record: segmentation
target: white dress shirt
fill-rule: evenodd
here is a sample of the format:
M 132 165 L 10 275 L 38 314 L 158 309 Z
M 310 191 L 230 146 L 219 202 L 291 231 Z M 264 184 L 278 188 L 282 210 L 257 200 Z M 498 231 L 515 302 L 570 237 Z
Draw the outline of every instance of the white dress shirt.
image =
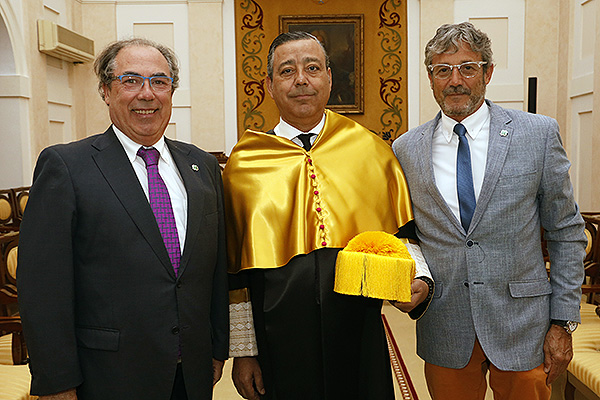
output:
M 435 182 L 437 187 L 447 204 L 460 222 L 460 215 L 456 177 L 456 168 L 458 144 L 459 144 L 458 135 L 453 133 L 453 128 L 458 122 L 449 117 L 442 112 L 442 117 L 435 130 L 432 145 L 432 157 Z M 485 172 L 489 136 L 490 114 L 489 108 L 484 101 L 480 109 L 460 122 L 467 128 L 467 137 L 470 149 L 475 198 L 478 199 L 480 194 Z
M 159 173 L 166 185 L 170 196 L 180 243 L 180 249 L 183 254 L 187 225 L 187 194 L 184 184 L 177 167 L 164 140 L 162 135 L 158 142 L 151 146 L 158 150 L 160 154 L 158 165 Z M 138 179 L 147 198 L 149 199 L 147 170 L 145 162 L 141 157 L 137 156 L 137 152 L 142 145 L 135 142 L 113 125 L 113 129 L 118 139 L 122 145 L 132 165 Z
M 304 146 L 298 137 L 298 135 L 306 133 L 311 133 L 315 136 L 310 137 L 310 141 L 311 145 L 312 145 L 321 131 L 324 126 L 325 122 L 325 113 L 320 122 L 313 128 L 307 132 L 303 132 L 292 126 L 280 118 L 280 122 L 274 129 L 275 135 L 286 138 L 290 140 L 302 148 Z

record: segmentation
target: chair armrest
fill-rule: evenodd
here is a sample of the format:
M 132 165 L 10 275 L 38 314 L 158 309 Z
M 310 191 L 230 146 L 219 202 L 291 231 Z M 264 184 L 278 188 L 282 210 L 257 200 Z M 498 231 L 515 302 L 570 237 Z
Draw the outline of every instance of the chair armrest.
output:
M 17 295 L 17 290 L 15 286 L 11 284 L 6 284 L 0 288 L 0 304 L 7 304 L 16 303 L 18 302 Z
M 592 293 L 600 293 L 600 284 L 593 284 L 591 285 L 585 284 L 581 286 L 581 289 L 583 294 Z

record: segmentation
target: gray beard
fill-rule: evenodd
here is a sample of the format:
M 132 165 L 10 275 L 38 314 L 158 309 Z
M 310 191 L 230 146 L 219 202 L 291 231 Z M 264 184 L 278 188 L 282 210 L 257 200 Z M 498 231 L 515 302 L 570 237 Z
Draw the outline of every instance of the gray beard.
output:
M 451 107 L 446 105 L 446 103 L 442 101 L 440 104 L 442 111 L 448 116 L 458 116 L 465 117 L 470 115 L 476 111 L 481 103 L 485 96 L 470 96 L 468 101 L 465 105 L 458 107 L 457 106 Z

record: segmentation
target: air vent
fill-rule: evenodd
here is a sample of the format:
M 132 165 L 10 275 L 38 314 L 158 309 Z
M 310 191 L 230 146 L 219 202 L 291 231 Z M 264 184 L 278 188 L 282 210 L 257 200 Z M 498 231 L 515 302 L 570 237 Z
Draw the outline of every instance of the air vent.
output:
M 38 39 L 39 51 L 49 55 L 69 62 L 80 63 L 92 61 L 94 58 L 94 41 L 76 33 L 53 22 L 46 20 L 38 20 Z

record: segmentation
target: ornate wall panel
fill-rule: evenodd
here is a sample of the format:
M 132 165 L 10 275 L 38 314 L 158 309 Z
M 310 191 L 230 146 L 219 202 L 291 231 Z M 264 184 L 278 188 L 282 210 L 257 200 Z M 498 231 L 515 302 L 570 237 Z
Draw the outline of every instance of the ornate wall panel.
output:
M 279 114 L 265 87 L 267 53 L 270 43 L 279 33 L 279 15 L 335 15 L 364 14 L 364 110 L 363 114 L 347 114 L 348 117 L 357 121 L 390 143 L 398 136 L 406 131 L 408 126 L 407 89 L 406 85 L 407 71 L 406 4 L 404 0 L 381 0 L 374 2 L 339 0 L 291 2 L 282 2 L 278 0 L 236 0 L 236 40 L 238 137 L 247 129 L 266 131 L 273 128 L 277 124 Z
M 404 43 L 406 39 L 406 7 L 402 0 L 387 0 L 381 4 L 379 12 L 379 29 L 378 33 L 382 53 L 380 66 L 378 70 L 380 85 L 380 97 L 385 106 L 380 115 L 381 128 L 378 135 L 391 144 L 395 138 L 406 131 L 407 107 L 406 101 L 407 97 L 406 86 L 403 81 L 407 75 L 402 62 L 406 62 Z
M 237 37 L 238 55 L 237 61 L 238 65 L 238 78 L 239 86 L 238 98 L 239 124 L 242 128 L 242 132 L 247 129 L 260 130 L 265 130 L 265 119 L 262 108 L 265 98 L 266 61 L 269 42 L 268 43 L 264 32 L 263 19 L 264 14 L 260 5 L 255 0 L 241 0 L 237 5 L 236 23 L 239 28 Z

